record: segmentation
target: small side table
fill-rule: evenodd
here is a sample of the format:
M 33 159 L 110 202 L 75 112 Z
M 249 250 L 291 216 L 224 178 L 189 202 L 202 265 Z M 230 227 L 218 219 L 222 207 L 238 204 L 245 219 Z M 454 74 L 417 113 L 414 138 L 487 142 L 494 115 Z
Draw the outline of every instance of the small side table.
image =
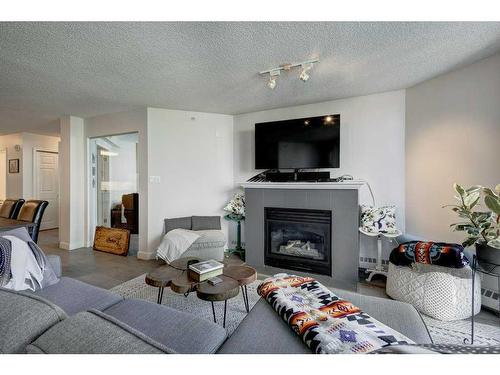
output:
M 477 272 L 497 278 L 497 286 L 499 294 L 500 292 L 500 265 L 498 264 L 482 261 L 479 263 L 476 255 L 473 255 L 471 267 L 472 271 L 472 303 L 471 326 L 471 334 L 470 345 L 474 345 L 474 328 L 475 318 L 474 314 L 475 280 L 476 271 Z M 469 344 L 467 338 L 463 340 L 465 344 Z M 499 314 L 498 312 L 500 318 L 500 297 L 499 300 Z
M 373 276 L 378 275 L 387 276 L 387 272 L 385 268 L 382 264 L 382 236 L 391 239 L 395 238 L 401 235 L 401 232 L 399 231 L 393 233 L 381 232 L 367 232 L 360 228 L 359 227 L 359 232 L 367 236 L 372 237 L 377 237 L 377 260 L 375 268 L 371 269 L 368 269 L 364 272 L 369 273 L 369 275 L 366 281 L 371 282 Z

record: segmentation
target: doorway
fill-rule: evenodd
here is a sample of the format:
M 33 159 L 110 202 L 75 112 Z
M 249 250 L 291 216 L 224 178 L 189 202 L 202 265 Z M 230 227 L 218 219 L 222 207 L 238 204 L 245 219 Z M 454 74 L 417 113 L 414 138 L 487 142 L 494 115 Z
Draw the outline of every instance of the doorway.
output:
M 96 225 L 111 228 L 120 228 L 129 230 L 131 234 L 129 251 L 129 255 L 136 255 L 138 250 L 139 219 L 138 178 L 137 149 L 139 136 L 137 132 L 134 133 L 119 134 L 94 138 L 89 138 L 89 230 L 90 238 L 93 239 Z
M 33 183 L 33 195 L 35 199 L 45 200 L 49 203 L 44 213 L 40 227 L 41 230 L 54 229 L 59 228 L 59 156 L 57 152 L 47 151 L 35 149 L 34 154 Z

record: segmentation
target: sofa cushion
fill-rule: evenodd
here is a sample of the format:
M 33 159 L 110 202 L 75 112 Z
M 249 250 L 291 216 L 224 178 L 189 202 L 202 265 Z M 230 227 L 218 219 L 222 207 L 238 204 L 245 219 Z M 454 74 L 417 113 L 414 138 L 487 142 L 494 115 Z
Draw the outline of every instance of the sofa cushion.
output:
M 235 331 L 219 350 L 220 354 L 311 354 L 310 349 L 301 340 L 289 327 L 286 323 L 273 309 L 265 300 L 260 299 L 241 323 Z
M 38 296 L 25 292 L 18 292 L 0 288 L 0 305 L 1 309 L 0 318 L 0 353 L 23 353 L 28 345 L 49 328 L 66 318 L 66 314 L 61 309 L 50 302 Z
M 168 219 L 169 218 L 164 219 L 165 230 L 165 234 L 172 230 L 175 229 L 184 229 L 191 230 L 192 228 L 192 218 L 190 217 L 178 217 L 180 218 L 176 218 Z
M 221 228 L 220 216 L 192 216 L 192 230 L 220 230 Z
M 176 310 L 162 305 L 154 304 L 141 300 L 131 299 L 127 299 L 106 309 L 104 313 L 111 316 L 144 334 L 156 341 L 172 349 L 177 353 L 202 354 L 214 353 L 222 344 L 226 338 L 226 332 L 221 326 L 209 321 L 204 320 L 194 315 Z
M 189 248 L 191 250 L 200 250 L 206 248 L 213 248 L 224 247 L 226 243 L 225 235 L 222 231 L 218 230 L 199 230 L 195 231 L 200 237 L 193 242 Z
M 72 315 L 82 311 L 92 309 L 103 310 L 122 300 L 122 297 L 108 291 L 85 283 L 71 278 L 62 277 L 59 282 L 34 293 L 48 300 L 62 308 L 68 315 Z
M 172 350 L 152 340 L 128 326 L 96 310 L 79 313 L 54 326 L 27 347 L 27 352 L 31 354 L 45 353 L 56 354 L 151 354 L 174 353 Z

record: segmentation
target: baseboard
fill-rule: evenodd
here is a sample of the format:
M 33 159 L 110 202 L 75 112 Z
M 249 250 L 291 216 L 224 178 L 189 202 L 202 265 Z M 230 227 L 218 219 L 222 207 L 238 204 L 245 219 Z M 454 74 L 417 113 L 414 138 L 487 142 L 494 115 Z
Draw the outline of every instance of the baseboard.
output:
M 59 242 L 59 248 L 66 250 L 70 250 L 69 243 L 65 242 Z
M 147 260 L 152 260 L 156 259 L 156 255 L 155 253 L 140 251 L 137 253 L 137 257 L 138 259 Z
M 78 249 L 84 247 L 86 246 L 82 243 L 83 244 L 76 244 L 78 245 L 67 243 L 69 242 L 59 242 L 59 247 L 62 249 L 71 251 L 72 250 Z

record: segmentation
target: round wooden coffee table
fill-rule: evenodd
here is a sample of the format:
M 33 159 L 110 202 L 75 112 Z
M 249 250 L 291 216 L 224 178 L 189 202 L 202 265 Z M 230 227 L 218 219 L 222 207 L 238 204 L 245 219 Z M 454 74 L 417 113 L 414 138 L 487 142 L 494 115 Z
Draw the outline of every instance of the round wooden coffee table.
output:
M 248 296 L 247 285 L 257 280 L 257 273 L 255 269 L 251 267 L 244 265 L 235 265 L 233 266 L 228 266 L 224 268 L 223 274 L 237 281 L 241 289 L 244 301 L 246 311 L 249 312 L 249 303 Z
M 163 291 L 164 287 L 170 287 L 173 292 L 186 295 L 195 291 L 199 299 L 211 302 L 214 322 L 217 322 L 215 311 L 214 302 L 220 301 L 224 301 L 224 310 L 223 327 L 225 327 L 227 307 L 227 300 L 236 297 L 239 293 L 239 289 L 241 288 L 246 311 L 249 312 L 248 292 L 246 286 L 257 279 L 257 274 L 254 268 L 244 265 L 228 265 L 224 267 L 223 274 L 218 277 L 223 281 L 213 286 L 206 281 L 198 282 L 190 278 L 187 271 L 188 267 L 188 262 L 199 259 L 192 257 L 188 258 L 181 258 L 168 265 L 163 266 L 146 275 L 145 281 L 149 285 L 159 288 L 157 301 L 158 305 L 162 303 Z

